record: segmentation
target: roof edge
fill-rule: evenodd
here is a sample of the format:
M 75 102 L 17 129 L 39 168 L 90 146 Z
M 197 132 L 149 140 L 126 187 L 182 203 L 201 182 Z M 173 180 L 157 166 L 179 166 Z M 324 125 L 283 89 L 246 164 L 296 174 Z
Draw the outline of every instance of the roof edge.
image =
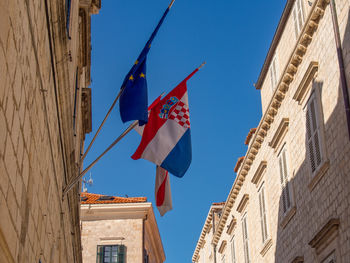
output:
M 263 82 L 264 81 L 270 64 L 280 40 L 290 14 L 293 6 L 296 0 L 288 0 L 286 4 L 282 14 L 278 25 L 268 51 L 267 55 L 265 59 L 261 70 L 257 81 L 255 85 L 255 89 L 260 90 Z

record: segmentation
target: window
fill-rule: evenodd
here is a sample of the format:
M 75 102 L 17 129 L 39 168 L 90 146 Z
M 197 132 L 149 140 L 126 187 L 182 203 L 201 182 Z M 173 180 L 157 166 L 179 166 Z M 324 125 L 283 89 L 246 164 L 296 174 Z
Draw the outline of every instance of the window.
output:
M 303 5 L 301 1 L 302 0 L 297 0 L 295 3 L 293 10 L 293 15 L 294 23 L 296 38 L 300 37 L 299 36 L 299 34 L 302 29 L 304 22 L 304 18 Z
M 243 243 L 245 259 L 245 263 L 250 263 L 249 247 L 249 243 L 247 227 L 247 214 L 245 214 L 242 219 L 242 227 L 243 239 Z
M 279 163 L 280 177 L 282 189 L 282 195 L 283 211 L 284 215 L 291 207 L 291 191 L 288 180 L 288 172 L 287 161 L 286 152 L 287 152 L 285 147 L 283 147 L 279 155 L 278 160 L 279 158 Z
M 317 101 L 315 92 L 314 91 L 312 95 L 311 95 L 307 105 L 306 116 L 307 141 L 308 152 L 311 169 L 312 174 L 314 175 L 316 171 L 321 165 L 323 159 L 321 146 L 320 127 L 320 120 Z
M 330 254 L 326 259 L 321 262 L 323 263 L 336 263 L 336 259 L 335 254 L 334 252 Z
M 231 257 L 232 263 L 236 263 L 236 259 L 235 248 L 234 236 L 231 240 Z
M 74 136 L 76 136 L 76 126 L 77 110 L 77 99 L 79 87 L 78 84 L 78 67 L 76 70 L 75 88 L 74 102 L 73 119 L 73 126 Z
M 144 249 L 144 263 L 149 263 L 149 256 L 147 250 Z
M 260 216 L 260 220 L 262 237 L 262 243 L 264 244 L 268 237 L 267 228 L 267 224 L 266 207 L 265 196 L 264 183 L 260 188 L 259 193 L 258 192 L 259 196 Z
M 221 263 L 226 263 L 225 255 L 226 254 L 222 255 L 221 259 Z
M 97 246 L 97 263 L 124 263 L 125 261 L 125 246 L 123 245 L 107 245 L 105 246 Z
M 277 85 L 277 73 L 276 56 L 274 56 L 271 63 L 269 70 L 270 74 L 271 84 L 272 91 L 274 91 Z
M 66 28 L 68 37 L 70 40 L 70 25 L 71 9 L 71 0 L 67 0 L 65 1 L 66 13 Z

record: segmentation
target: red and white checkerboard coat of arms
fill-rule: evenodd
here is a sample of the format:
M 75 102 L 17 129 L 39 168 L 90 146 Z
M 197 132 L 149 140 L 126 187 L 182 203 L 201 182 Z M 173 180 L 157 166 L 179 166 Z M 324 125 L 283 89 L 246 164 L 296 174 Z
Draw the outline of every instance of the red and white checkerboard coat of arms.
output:
M 177 123 L 185 128 L 190 128 L 189 110 L 188 105 L 185 104 L 181 101 L 179 101 L 169 115 L 169 119 L 176 121 Z

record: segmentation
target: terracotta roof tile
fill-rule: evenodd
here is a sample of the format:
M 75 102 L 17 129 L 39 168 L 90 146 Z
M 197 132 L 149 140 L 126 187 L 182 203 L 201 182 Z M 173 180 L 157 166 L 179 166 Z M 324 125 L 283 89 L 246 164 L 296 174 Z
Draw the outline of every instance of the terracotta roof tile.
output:
M 234 168 L 234 172 L 236 172 L 237 173 L 240 167 L 240 166 L 243 161 L 245 157 L 243 156 L 239 158 L 238 158 L 237 162 Z
M 256 128 L 252 128 L 252 130 L 251 128 L 246 138 L 245 143 L 247 145 L 248 145 L 252 137 L 256 131 Z
M 111 196 L 103 195 L 99 194 L 87 193 L 83 192 L 82 194 L 81 192 L 81 204 L 104 204 L 123 203 L 138 203 L 147 202 L 147 198 L 145 197 L 123 197 Z M 105 198 L 103 199 L 107 199 L 107 200 L 99 200 L 101 196 Z M 110 197 L 110 201 L 109 198 L 107 197 Z

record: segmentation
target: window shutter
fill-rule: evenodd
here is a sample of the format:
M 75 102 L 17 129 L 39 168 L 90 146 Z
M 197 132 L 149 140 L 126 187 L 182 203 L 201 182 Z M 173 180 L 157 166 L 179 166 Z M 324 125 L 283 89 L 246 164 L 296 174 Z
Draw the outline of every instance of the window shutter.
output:
M 308 144 L 309 156 L 311 168 L 312 173 L 316 170 L 321 163 L 322 161 L 322 154 L 320 142 L 320 137 L 319 122 L 317 116 L 317 106 L 315 98 L 315 94 L 314 96 L 313 94 L 309 102 L 306 114 L 306 122 L 307 132 Z
M 263 188 L 261 193 L 262 199 L 263 215 L 263 219 L 264 233 L 264 237 L 263 241 L 265 242 L 267 238 L 267 220 L 265 203 L 265 199 L 264 188 Z
M 68 37 L 70 40 L 70 23 L 71 7 L 71 0 L 66 0 L 66 28 Z
M 123 245 L 119 245 L 118 248 L 118 258 L 117 262 L 120 263 L 124 263 L 125 261 L 125 246 Z
M 261 218 L 260 220 L 261 224 L 262 242 L 263 243 L 266 241 L 267 237 L 267 223 L 265 203 L 264 188 L 264 186 L 263 185 L 259 193 L 259 197 L 260 213 Z
M 245 263 L 249 263 L 250 262 L 249 253 L 249 243 L 247 229 L 246 215 L 243 219 L 242 224 L 243 238 L 245 257 Z
M 103 246 L 97 246 L 97 255 L 96 262 L 99 263 L 103 263 Z
M 231 242 L 231 253 L 232 263 L 236 263 L 235 247 L 234 239 L 232 239 Z
M 286 199 L 287 211 L 290 208 L 291 204 L 290 198 L 290 194 L 288 180 L 287 164 L 286 159 L 286 150 L 284 150 L 283 153 L 282 157 L 283 157 L 284 176 L 284 182 L 286 195 Z
M 301 0 L 298 0 L 297 2 L 298 14 L 299 30 L 300 32 L 302 28 L 304 23 L 304 17 L 303 6 Z
M 279 158 L 280 175 L 282 190 L 282 200 L 283 208 L 283 212 L 286 212 L 287 211 L 287 207 L 285 193 L 284 187 L 285 189 L 284 183 L 284 179 L 282 163 L 282 158 Z
M 279 161 L 280 175 L 282 190 L 282 197 L 283 211 L 284 213 L 287 212 L 291 205 L 291 197 L 289 188 L 288 177 L 287 167 L 286 156 L 286 151 L 287 150 L 283 149 L 279 157 Z
M 293 9 L 293 15 L 294 25 L 296 38 L 298 38 L 299 33 L 297 19 L 297 9 L 295 6 Z
M 261 230 L 262 238 L 262 242 L 264 242 L 265 238 L 263 237 L 265 237 L 264 233 L 264 229 L 263 214 L 262 195 L 262 191 L 260 191 L 259 196 L 259 200 L 260 214 L 260 218 Z

